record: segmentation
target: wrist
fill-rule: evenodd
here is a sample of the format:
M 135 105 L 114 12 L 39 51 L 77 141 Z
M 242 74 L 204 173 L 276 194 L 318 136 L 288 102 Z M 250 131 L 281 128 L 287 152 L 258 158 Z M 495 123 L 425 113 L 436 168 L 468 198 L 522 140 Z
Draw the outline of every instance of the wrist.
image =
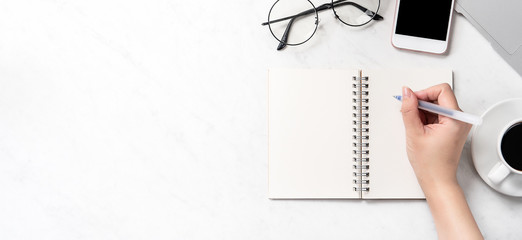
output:
M 443 179 L 432 181 L 428 183 L 424 184 L 421 184 L 421 187 L 427 199 L 433 198 L 434 197 L 438 197 L 446 195 L 446 194 L 458 191 L 461 191 L 461 187 L 458 183 L 456 178 L 452 178 L 448 179 Z

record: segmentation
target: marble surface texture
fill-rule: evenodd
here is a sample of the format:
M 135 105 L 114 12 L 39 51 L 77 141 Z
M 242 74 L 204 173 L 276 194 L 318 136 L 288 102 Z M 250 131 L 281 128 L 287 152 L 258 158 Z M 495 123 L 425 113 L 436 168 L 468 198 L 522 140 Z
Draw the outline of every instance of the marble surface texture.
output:
M 522 78 L 494 51 L 486 40 L 461 15 L 455 15 L 449 53 L 441 56 L 397 50 L 390 45 L 394 1 L 383 1 L 380 14 L 386 19 L 363 28 L 351 28 L 338 23 L 331 12 L 321 12 L 318 32 L 306 45 L 275 51 L 277 44 L 266 27 L 259 25 L 266 17 L 272 1 L 84 0 L 2 0 L 0 7 L 0 239 L 398 239 L 435 239 L 437 235 L 426 201 L 385 201 L 331 200 L 273 201 L 267 199 L 267 69 L 272 67 L 313 68 L 385 68 L 440 67 L 454 69 L 455 91 L 462 109 L 473 114 L 482 114 L 487 108 L 504 99 L 522 96 Z M 459 167 L 458 178 L 483 235 L 489 239 L 519 239 L 522 234 L 522 199 L 504 196 L 491 189 L 481 180 L 472 164 L 468 138 Z

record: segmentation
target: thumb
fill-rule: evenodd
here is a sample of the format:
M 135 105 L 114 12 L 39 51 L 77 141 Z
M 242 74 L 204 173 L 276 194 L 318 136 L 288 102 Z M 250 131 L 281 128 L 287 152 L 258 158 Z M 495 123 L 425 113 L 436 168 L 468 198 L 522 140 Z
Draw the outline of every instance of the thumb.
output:
M 401 111 L 406 132 L 407 135 L 414 134 L 419 134 L 423 132 L 423 124 L 420 119 L 419 115 L 418 104 L 418 100 L 416 96 L 409 87 L 403 87 L 402 92 L 403 92 L 402 99 L 402 104 Z

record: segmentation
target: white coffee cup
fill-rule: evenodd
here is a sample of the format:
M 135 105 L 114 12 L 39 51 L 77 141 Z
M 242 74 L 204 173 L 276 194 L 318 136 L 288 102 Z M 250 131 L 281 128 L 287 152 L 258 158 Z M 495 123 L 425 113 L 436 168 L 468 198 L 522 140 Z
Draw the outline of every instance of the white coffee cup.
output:
M 507 178 L 511 174 L 515 174 L 522 175 L 522 171 L 516 169 L 510 166 L 504 157 L 502 152 L 501 145 L 505 135 L 513 126 L 517 125 L 522 124 L 522 119 L 518 119 L 513 121 L 506 125 L 500 133 L 498 137 L 497 144 L 497 149 L 498 157 L 497 162 L 491 170 L 489 171 L 488 176 L 489 180 L 494 184 L 499 184 Z

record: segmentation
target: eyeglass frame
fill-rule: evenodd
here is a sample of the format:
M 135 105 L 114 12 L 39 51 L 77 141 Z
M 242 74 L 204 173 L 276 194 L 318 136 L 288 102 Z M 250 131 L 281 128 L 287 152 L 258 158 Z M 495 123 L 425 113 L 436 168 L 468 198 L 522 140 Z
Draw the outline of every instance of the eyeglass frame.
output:
M 335 17 L 337 19 L 344 24 L 353 27 L 358 27 L 363 26 L 367 24 L 373 20 L 382 20 L 383 18 L 378 12 L 380 8 L 380 4 L 381 0 L 378 0 L 378 5 L 376 11 L 374 12 L 352 1 L 340 0 L 335 1 L 333 0 L 329 3 L 325 3 L 316 8 L 314 4 L 310 0 L 306 0 L 311 4 L 313 8 L 294 15 L 270 21 L 270 16 L 274 6 L 281 0 L 277 0 L 272 6 L 269 12 L 267 22 L 262 23 L 261 25 L 268 25 L 271 33 L 274 38 L 280 42 L 277 49 L 278 51 L 283 49 L 287 46 L 297 46 L 305 43 L 311 39 L 315 34 L 317 30 L 319 21 L 318 12 L 323 10 L 332 9 Z M 313 33 L 307 39 L 302 42 L 296 44 L 284 42 L 288 39 L 288 37 L 291 27 L 293 23 L 296 18 L 308 15 L 312 13 L 312 9 L 315 14 L 315 27 Z M 355 6 L 358 9 L 362 11 L 367 15 L 372 18 L 366 22 L 361 24 L 350 24 L 342 20 L 339 16 L 335 10 L 336 4 L 339 4 L 336 6 L 351 5 Z M 271 27 L 271 23 L 283 21 L 290 19 L 290 20 L 281 39 L 281 40 L 274 34 Z M 371 16 L 367 13 L 373 14 Z

